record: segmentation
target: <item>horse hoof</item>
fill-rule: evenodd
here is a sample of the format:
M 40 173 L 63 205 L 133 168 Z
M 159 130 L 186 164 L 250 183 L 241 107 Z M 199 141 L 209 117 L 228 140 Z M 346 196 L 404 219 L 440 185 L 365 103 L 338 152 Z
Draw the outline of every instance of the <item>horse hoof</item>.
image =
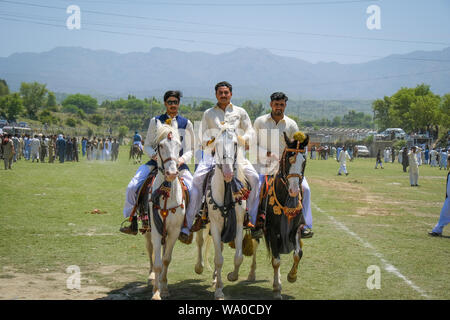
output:
M 236 275 L 232 272 L 230 272 L 227 276 L 228 281 L 233 282 L 238 280 L 238 275 Z
M 249 274 L 248 279 L 247 277 L 247 281 L 251 282 L 255 282 L 256 281 L 256 277 L 255 274 Z
M 292 276 L 288 274 L 287 277 L 288 282 L 292 283 L 296 282 L 297 278 L 297 275 Z
M 159 292 L 157 292 L 152 296 L 152 300 L 161 300 L 161 297 Z
M 280 292 L 275 292 L 274 295 L 274 299 L 278 300 L 282 300 L 282 296 Z
M 195 268 L 195 272 L 200 275 L 201 274 L 203 273 L 203 266 L 201 265 L 196 265 Z
M 224 296 L 222 292 L 221 294 L 217 295 L 215 295 L 215 300 L 224 300 Z
M 169 292 L 167 291 L 162 291 L 161 293 L 161 297 L 165 299 L 169 298 L 170 296 Z

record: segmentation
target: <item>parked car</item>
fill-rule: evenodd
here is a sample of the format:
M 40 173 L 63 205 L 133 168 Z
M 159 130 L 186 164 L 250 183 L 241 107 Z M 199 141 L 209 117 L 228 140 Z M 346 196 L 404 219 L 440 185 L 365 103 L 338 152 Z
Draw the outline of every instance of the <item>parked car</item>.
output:
M 23 127 L 24 128 L 28 127 L 28 126 L 27 122 L 19 122 L 18 125 L 19 127 Z
M 8 125 L 8 121 L 4 119 L 0 119 L 0 128 L 4 128 L 3 127 Z
M 396 139 L 402 139 L 406 138 L 406 134 L 403 129 L 399 128 L 388 128 L 381 134 L 383 134 L 387 137 L 391 137 L 393 134 Z
M 369 157 L 370 153 L 367 147 L 363 145 L 356 145 L 357 152 L 357 156 L 360 157 Z

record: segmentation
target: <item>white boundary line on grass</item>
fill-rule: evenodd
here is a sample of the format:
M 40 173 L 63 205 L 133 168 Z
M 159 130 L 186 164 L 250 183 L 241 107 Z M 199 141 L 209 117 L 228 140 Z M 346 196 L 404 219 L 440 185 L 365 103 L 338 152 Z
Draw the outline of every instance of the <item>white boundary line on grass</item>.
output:
M 331 215 L 318 207 L 314 202 L 312 204 L 316 210 L 324 214 L 330 218 L 338 227 L 345 231 L 360 242 L 367 248 L 372 250 L 372 254 L 380 259 L 383 264 L 384 269 L 389 272 L 394 274 L 398 277 L 402 279 L 405 283 L 417 292 L 423 297 L 427 299 L 431 299 L 431 297 L 425 293 L 426 292 L 416 285 L 410 280 L 405 277 L 398 269 L 383 258 L 382 254 L 376 251 L 376 250 L 371 244 L 364 240 L 359 236 L 348 228 L 348 227 Z

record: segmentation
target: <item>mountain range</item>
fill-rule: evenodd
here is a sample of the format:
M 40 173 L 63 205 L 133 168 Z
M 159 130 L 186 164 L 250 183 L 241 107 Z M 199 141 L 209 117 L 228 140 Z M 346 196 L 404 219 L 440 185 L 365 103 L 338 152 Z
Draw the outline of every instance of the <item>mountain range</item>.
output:
M 140 98 L 154 96 L 160 98 L 165 90 L 172 89 L 182 90 L 185 97 L 197 97 L 214 98 L 214 86 L 218 81 L 226 80 L 233 84 L 233 97 L 267 100 L 272 92 L 283 91 L 292 99 L 317 99 L 321 100 L 334 99 L 358 99 L 371 100 L 394 94 L 401 86 L 414 87 L 422 82 L 430 85 L 433 92 L 443 94 L 450 92 L 450 47 L 436 51 L 417 51 L 401 55 L 393 55 L 358 64 L 320 63 L 310 63 L 300 59 L 276 55 L 265 49 L 242 48 L 220 54 L 212 54 L 201 52 L 185 52 L 172 49 L 154 48 L 147 52 L 120 53 L 104 50 L 94 50 L 78 47 L 57 47 L 47 52 L 37 53 L 15 53 L 7 57 L 0 58 L 0 78 L 5 79 L 12 90 L 17 92 L 21 82 L 38 82 L 47 84 L 47 88 L 55 92 L 92 94 L 97 97 L 125 97 L 130 93 Z

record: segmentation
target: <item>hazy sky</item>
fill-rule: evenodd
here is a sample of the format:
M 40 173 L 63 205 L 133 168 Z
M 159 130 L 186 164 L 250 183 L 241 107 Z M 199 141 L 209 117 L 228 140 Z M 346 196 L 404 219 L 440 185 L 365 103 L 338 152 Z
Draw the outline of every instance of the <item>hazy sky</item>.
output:
M 407 53 L 417 50 L 439 50 L 450 46 L 450 0 L 381 0 L 377 1 L 349 0 L 232 0 L 225 1 L 209 0 L 49 0 L 45 1 L 27 0 L 0 1 L 0 56 L 5 57 L 17 52 L 44 52 L 59 46 L 78 46 L 94 49 L 104 49 L 119 52 L 146 52 L 155 47 L 170 48 L 186 51 L 202 51 L 216 54 L 231 51 L 240 47 L 265 48 L 276 54 L 295 57 L 311 62 L 334 61 L 341 63 L 358 63 L 393 54 Z M 70 30 L 65 26 L 69 14 L 65 10 L 71 5 L 77 5 L 81 10 L 81 30 Z M 366 23 L 370 15 L 366 11 L 371 4 L 380 7 L 380 29 L 369 30 Z

